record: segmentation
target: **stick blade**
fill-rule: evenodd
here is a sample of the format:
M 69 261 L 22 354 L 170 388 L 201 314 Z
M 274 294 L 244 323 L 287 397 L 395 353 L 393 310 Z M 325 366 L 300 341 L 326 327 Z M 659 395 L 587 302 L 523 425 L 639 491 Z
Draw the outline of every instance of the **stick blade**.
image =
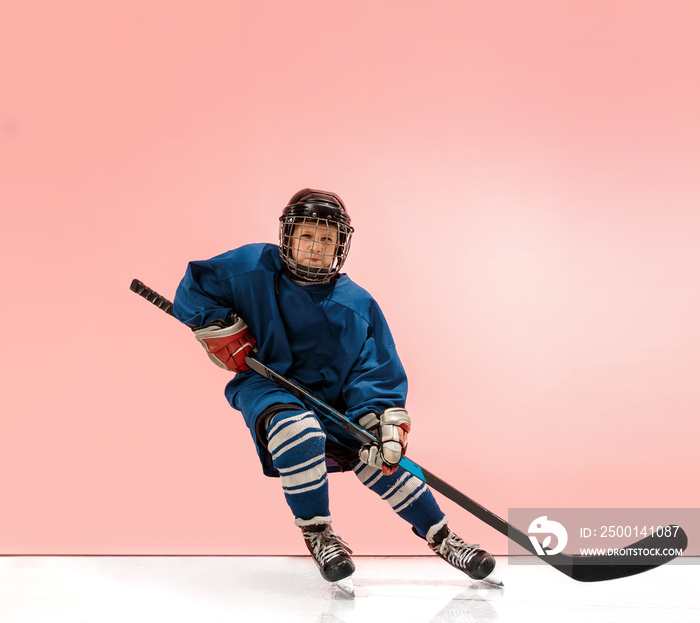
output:
M 611 580 L 635 575 L 663 565 L 678 557 L 688 546 L 688 536 L 680 526 L 667 526 L 672 533 L 669 537 L 652 535 L 620 550 L 619 554 L 612 555 L 572 556 L 561 554 L 551 557 L 555 559 L 551 563 L 556 569 L 575 580 L 582 582 L 594 582 Z M 663 554 L 654 555 L 657 550 Z

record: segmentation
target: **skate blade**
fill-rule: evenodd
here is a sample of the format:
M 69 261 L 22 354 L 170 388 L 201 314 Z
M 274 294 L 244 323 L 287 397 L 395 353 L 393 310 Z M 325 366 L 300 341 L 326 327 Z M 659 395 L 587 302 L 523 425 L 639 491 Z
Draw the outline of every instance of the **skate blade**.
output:
M 498 587 L 504 587 L 503 581 L 498 574 L 494 570 L 486 577 L 479 581 L 484 583 Z
M 355 597 L 355 593 L 354 584 L 351 578 L 349 577 L 338 581 L 334 583 L 335 586 L 347 595 L 351 597 Z

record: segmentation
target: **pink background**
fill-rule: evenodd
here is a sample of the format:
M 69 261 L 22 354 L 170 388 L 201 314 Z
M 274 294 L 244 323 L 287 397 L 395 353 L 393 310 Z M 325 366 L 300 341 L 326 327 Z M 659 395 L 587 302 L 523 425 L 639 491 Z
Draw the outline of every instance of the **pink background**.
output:
M 263 478 L 243 421 L 222 397 L 227 374 L 213 366 L 188 331 L 127 290 L 133 276 L 171 297 L 189 259 L 205 258 L 247 242 L 276 240 L 277 217 L 290 195 L 305 186 L 335 190 L 346 200 L 357 232 L 346 271 L 377 297 L 389 320 L 410 378 L 411 457 L 505 518 L 509 507 L 699 507 L 697 490 L 700 399 L 700 55 L 698 2 L 544 2 L 209 2 L 204 4 L 126 1 L 109 5 L 85 1 L 8 3 L 0 25 L 0 178 L 2 278 L 2 416 L 0 432 L 0 553 L 304 553 L 303 544 L 275 480 Z M 330 479 L 336 528 L 358 554 L 422 554 L 428 551 L 380 500 L 347 474 Z M 449 502 L 442 502 L 457 532 L 497 553 L 506 553 L 506 539 Z

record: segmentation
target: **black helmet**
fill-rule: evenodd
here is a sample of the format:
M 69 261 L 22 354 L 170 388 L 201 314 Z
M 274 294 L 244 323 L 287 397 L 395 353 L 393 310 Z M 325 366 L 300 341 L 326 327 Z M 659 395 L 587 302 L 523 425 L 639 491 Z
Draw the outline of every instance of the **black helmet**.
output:
M 337 275 L 348 255 L 353 229 L 350 224 L 350 218 L 343 202 L 336 193 L 306 188 L 296 193 L 290 200 L 280 217 L 279 246 L 281 258 L 292 275 L 306 281 L 327 282 Z M 304 246 L 310 244 L 314 245 L 312 250 L 304 251 Z M 297 261 L 298 256 L 305 254 L 306 258 Z

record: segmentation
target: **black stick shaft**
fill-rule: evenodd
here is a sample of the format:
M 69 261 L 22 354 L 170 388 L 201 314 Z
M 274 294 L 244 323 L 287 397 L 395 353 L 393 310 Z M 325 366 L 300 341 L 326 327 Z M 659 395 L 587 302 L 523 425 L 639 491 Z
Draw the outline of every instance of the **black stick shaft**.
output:
M 171 315 L 173 315 L 173 303 L 150 288 L 137 279 L 133 279 L 130 285 L 130 289 L 144 298 L 162 310 Z

